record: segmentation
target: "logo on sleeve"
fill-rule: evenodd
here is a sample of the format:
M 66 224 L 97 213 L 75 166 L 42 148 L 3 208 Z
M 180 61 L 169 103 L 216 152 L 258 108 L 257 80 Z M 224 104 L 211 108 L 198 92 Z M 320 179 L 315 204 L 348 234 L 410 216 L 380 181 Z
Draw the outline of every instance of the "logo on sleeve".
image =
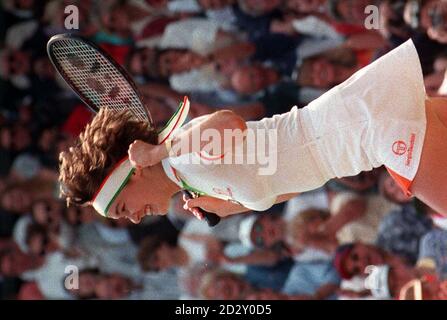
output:
M 412 133 L 410 137 L 410 140 L 409 147 L 407 143 L 402 140 L 398 140 L 393 143 L 392 148 L 393 153 L 398 156 L 402 156 L 406 154 L 407 154 L 405 165 L 410 166 L 412 162 L 413 158 L 413 153 L 416 136 L 416 134 Z
M 232 198 L 233 198 L 232 188 L 228 187 L 226 189 L 222 189 L 215 187 L 213 189 L 213 193 L 214 192 L 217 194 L 225 196 Z
M 407 151 L 407 145 L 404 141 L 400 140 L 397 141 L 393 143 L 392 149 L 394 153 L 395 154 L 399 156 L 400 156 L 404 155 Z

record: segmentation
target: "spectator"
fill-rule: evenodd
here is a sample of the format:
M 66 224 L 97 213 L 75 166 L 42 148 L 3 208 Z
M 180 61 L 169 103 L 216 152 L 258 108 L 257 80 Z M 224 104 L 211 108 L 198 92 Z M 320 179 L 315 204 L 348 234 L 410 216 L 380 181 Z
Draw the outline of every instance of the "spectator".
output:
M 299 300 L 306 299 L 307 297 L 296 295 L 289 295 L 267 289 L 258 289 L 247 282 L 239 275 L 227 271 L 217 270 L 211 270 L 205 273 L 204 273 L 200 280 L 199 287 L 199 297 L 206 299 L 213 300 L 275 300 L 279 299 L 286 300 Z
M 7 277 L 19 277 L 23 275 L 27 272 L 35 269 L 40 267 L 44 262 L 43 257 L 32 257 L 26 254 L 19 249 L 17 245 L 13 245 L 2 249 L 0 253 L 0 274 Z
M 324 54 L 314 57 L 306 59 L 296 71 L 296 81 L 298 85 L 323 89 L 328 89 L 344 81 L 354 74 L 358 70 L 369 63 L 372 57 L 371 52 L 367 50 L 364 50 L 355 52 L 352 50 L 347 49 L 342 57 L 343 61 L 335 56 L 328 54 Z
M 421 240 L 417 266 L 427 272 L 436 273 L 439 279 L 446 279 L 447 275 L 447 250 L 446 243 L 447 231 L 438 229 L 434 229 L 423 236 Z
M 402 287 L 417 275 L 414 271 L 403 265 L 399 267 L 395 266 L 394 267 L 390 267 L 386 265 L 379 265 L 372 268 L 370 273 L 366 279 L 367 288 L 369 287 L 374 297 L 378 299 L 387 299 L 398 298 Z
M 318 300 L 333 299 L 335 298 L 335 294 L 339 286 L 340 279 L 335 269 L 330 261 L 317 261 L 313 262 L 304 262 L 295 264 L 291 269 L 287 280 L 282 291 L 286 294 L 291 295 L 298 295 L 307 296 L 307 299 L 314 299 Z
M 333 263 L 338 273 L 342 279 L 350 279 L 355 276 L 360 276 L 365 277 L 365 270 L 370 265 L 376 266 L 386 264 L 391 266 L 402 262 L 402 258 L 405 263 L 405 258 L 387 252 L 378 247 L 372 245 L 368 245 L 358 242 L 356 243 L 343 245 L 338 248 Z
M 424 213 L 418 212 L 414 206 L 415 205 L 407 204 L 401 208 L 388 214 L 382 221 L 379 228 L 376 244 L 380 247 L 390 252 L 405 256 L 413 265 L 417 260 L 419 249 L 420 239 L 433 228 L 432 220 Z
M 429 0 L 418 3 L 407 1 L 404 10 L 404 19 L 406 23 L 414 28 L 419 28 L 425 32 L 432 39 L 444 44 L 447 43 L 447 31 L 445 27 L 445 15 L 447 12 L 447 7 L 445 1 L 435 0 Z M 412 12 L 416 12 L 416 14 L 412 14 Z
M 359 25 L 363 26 L 367 17 L 365 9 L 368 5 L 372 5 L 376 1 L 364 0 L 355 1 L 355 2 L 347 0 L 328 0 L 329 10 L 328 12 L 332 17 L 338 21 L 355 25 Z

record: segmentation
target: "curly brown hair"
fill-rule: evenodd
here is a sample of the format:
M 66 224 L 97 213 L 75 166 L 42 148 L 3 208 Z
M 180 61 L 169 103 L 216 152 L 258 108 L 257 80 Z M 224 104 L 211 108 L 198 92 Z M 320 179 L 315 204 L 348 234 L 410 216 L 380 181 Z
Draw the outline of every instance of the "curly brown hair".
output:
M 81 205 L 92 200 L 95 193 L 107 175 L 114 166 L 119 161 L 127 154 L 129 146 L 134 140 L 141 140 L 155 145 L 157 141 L 157 134 L 155 130 L 149 123 L 135 119 L 129 111 L 122 111 L 118 112 L 102 108 L 94 118 L 90 124 L 88 124 L 77 140 L 74 146 L 70 148 L 68 152 L 62 152 L 59 157 L 60 165 L 60 171 L 59 180 L 61 184 L 61 195 L 65 197 L 68 205 L 72 204 Z

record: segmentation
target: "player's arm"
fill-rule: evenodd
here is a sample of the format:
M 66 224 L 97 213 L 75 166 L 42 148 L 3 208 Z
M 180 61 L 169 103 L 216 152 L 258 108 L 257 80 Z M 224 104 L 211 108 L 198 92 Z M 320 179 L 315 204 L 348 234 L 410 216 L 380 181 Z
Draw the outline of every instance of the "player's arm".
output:
M 289 194 L 284 194 L 277 197 L 277 200 L 275 204 L 278 204 L 289 200 L 299 195 L 301 193 L 287 193 Z
M 129 148 L 129 159 L 134 166 L 142 168 L 154 165 L 168 157 L 176 157 L 185 154 L 206 151 L 212 156 L 217 156 L 233 150 L 245 139 L 247 126 L 245 120 L 232 111 L 228 110 L 222 110 L 209 115 L 200 117 L 197 121 L 193 120 L 191 125 L 186 125 L 179 134 L 175 135 L 171 141 L 162 145 L 155 146 L 138 140 L 131 144 Z M 225 132 L 235 132 L 235 129 L 240 133 L 238 139 L 232 139 L 232 143 L 225 143 Z
M 199 209 L 219 215 L 220 217 L 224 217 L 236 214 L 248 212 L 252 211 L 251 209 L 247 208 L 240 204 L 230 201 L 220 199 L 208 196 L 202 196 L 192 199 L 188 199 L 185 197 L 182 198 L 185 202 L 184 209 L 192 212 L 195 216 L 201 220 L 204 217 Z
M 187 199 L 184 197 L 185 204 L 184 207 L 185 210 L 189 210 L 197 216 L 201 217 L 200 211 L 197 209 L 199 208 L 208 212 L 215 213 L 221 217 L 224 217 L 236 214 L 248 212 L 253 211 L 252 209 L 245 207 L 241 204 L 212 197 L 208 196 L 203 196 L 197 198 L 191 199 Z M 276 204 L 286 201 L 298 195 L 298 193 L 291 193 L 289 194 L 284 194 L 277 197 Z

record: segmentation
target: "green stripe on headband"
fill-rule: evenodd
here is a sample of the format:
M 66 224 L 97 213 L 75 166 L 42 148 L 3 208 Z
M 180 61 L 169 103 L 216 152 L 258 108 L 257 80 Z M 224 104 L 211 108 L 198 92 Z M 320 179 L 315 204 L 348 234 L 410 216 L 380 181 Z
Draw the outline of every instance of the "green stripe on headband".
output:
M 115 165 L 115 166 L 104 180 L 97 193 L 92 201 L 92 204 L 96 211 L 103 216 L 108 217 L 108 211 L 110 207 L 113 202 L 118 196 L 122 190 L 128 182 L 134 171 L 134 169 L 129 161 L 128 157 L 125 157 Z
M 115 194 L 110 201 L 105 210 L 105 217 L 109 218 L 108 217 L 108 212 L 111 205 L 115 200 L 127 184 L 135 171 L 135 168 L 133 168 L 129 173 L 128 175 L 122 183 L 121 185 Z

